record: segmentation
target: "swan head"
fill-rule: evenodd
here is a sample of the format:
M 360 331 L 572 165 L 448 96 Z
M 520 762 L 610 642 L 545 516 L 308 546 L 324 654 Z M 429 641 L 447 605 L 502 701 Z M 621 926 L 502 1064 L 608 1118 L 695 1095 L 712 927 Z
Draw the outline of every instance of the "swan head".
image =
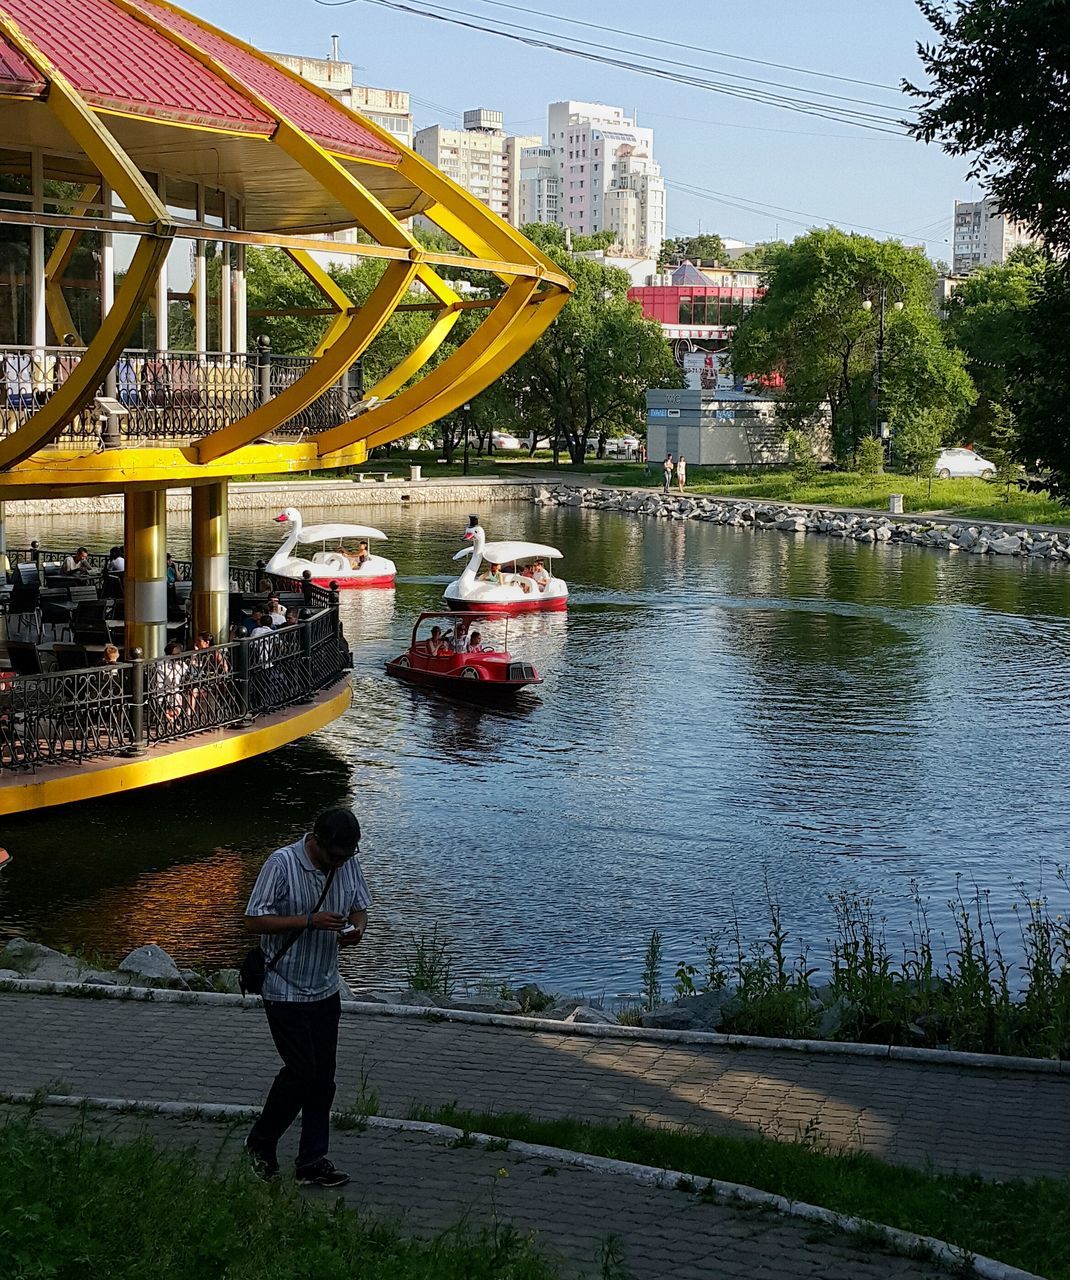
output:
M 484 532 L 479 523 L 479 516 L 473 514 L 469 516 L 469 524 L 462 537 L 463 541 L 475 543 L 480 539 L 485 537 Z
M 290 508 L 286 508 L 274 519 L 276 523 L 289 523 L 296 524 L 300 522 L 301 518 L 299 513 L 296 509 Z

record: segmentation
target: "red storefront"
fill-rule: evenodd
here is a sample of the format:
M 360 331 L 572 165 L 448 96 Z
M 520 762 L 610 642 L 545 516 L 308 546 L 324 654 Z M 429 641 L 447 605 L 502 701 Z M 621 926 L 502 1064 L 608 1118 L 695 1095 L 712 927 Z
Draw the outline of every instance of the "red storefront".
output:
M 667 338 L 726 339 L 748 309 L 753 306 L 764 291 L 759 287 L 683 285 L 633 287 L 629 292 L 629 299 L 640 304 L 645 315 L 662 326 Z

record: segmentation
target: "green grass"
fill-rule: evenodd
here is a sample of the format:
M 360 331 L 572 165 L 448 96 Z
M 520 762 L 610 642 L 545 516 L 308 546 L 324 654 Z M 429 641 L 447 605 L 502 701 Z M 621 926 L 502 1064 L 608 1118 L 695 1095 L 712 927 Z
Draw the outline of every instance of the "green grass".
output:
M 117 1280 L 216 1280 L 294 1280 L 295 1276 L 325 1280 L 543 1280 L 558 1275 L 522 1238 L 504 1228 L 467 1234 L 451 1230 L 431 1242 L 407 1240 L 394 1227 L 358 1217 L 353 1211 L 301 1197 L 292 1187 L 257 1183 L 244 1164 L 210 1169 L 193 1153 L 160 1152 L 145 1140 L 122 1144 L 92 1137 L 78 1123 L 62 1134 L 51 1133 L 23 1115 L 0 1125 L 0 1272 L 6 1280 L 79 1280 L 94 1276 Z
M 882 1224 L 933 1237 L 1055 1280 L 1070 1280 L 1070 1179 L 1019 1180 L 996 1183 L 973 1177 L 932 1173 L 896 1167 L 866 1154 L 830 1154 L 816 1134 L 773 1134 L 751 1139 L 646 1127 L 633 1122 L 600 1125 L 576 1120 L 540 1120 L 525 1115 L 464 1112 L 450 1106 L 416 1111 L 412 1118 L 456 1126 L 468 1133 L 485 1133 L 512 1140 L 539 1143 L 745 1185 Z
M 689 467 L 688 493 L 856 508 L 887 510 L 890 493 L 902 493 L 907 512 L 942 512 L 975 519 L 1044 524 L 1070 525 L 1070 510 L 1049 498 L 1012 489 L 1006 503 L 1003 488 L 979 479 L 928 480 L 890 472 L 873 476 L 841 471 L 820 472 L 811 479 L 801 480 L 789 471 L 730 471 Z M 607 469 L 607 482 L 617 485 L 645 484 L 649 487 L 660 487 L 661 478 L 651 473 L 642 481 L 637 474 Z

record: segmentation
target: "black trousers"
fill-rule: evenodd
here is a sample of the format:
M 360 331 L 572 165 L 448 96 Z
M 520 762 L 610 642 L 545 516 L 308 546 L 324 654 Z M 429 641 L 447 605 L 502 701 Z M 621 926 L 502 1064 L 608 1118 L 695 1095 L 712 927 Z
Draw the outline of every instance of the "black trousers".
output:
M 302 1120 L 297 1167 L 302 1170 L 325 1156 L 329 1148 L 329 1115 L 335 1092 L 336 1053 L 340 1015 L 340 997 L 337 993 L 325 1000 L 312 1002 L 263 1001 L 270 1031 L 284 1065 L 275 1077 L 263 1109 L 250 1134 L 250 1145 L 264 1154 L 274 1155 L 279 1140 L 300 1113 Z

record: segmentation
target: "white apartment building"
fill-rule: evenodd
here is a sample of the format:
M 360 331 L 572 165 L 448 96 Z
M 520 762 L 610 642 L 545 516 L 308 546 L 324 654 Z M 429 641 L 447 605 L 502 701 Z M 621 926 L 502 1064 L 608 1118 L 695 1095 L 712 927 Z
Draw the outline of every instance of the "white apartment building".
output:
M 993 196 L 979 201 L 955 201 L 953 225 L 952 276 L 963 276 L 982 266 L 1003 264 L 1014 249 L 1026 244 L 1040 244 L 1039 240 L 1022 226 L 1001 213 Z
M 560 182 L 552 148 L 547 145 L 524 147 L 521 154 L 520 169 L 520 186 L 518 227 L 533 223 L 555 224 L 560 221 L 559 189 Z
M 413 143 L 417 153 L 475 196 L 512 225 L 521 225 L 520 193 L 523 150 L 542 144 L 538 136 L 512 136 L 504 133 L 502 112 L 479 108 L 464 112 L 464 128 L 460 130 L 434 125 L 417 132 Z
M 267 55 L 318 87 L 329 91 L 347 107 L 361 114 L 389 132 L 395 140 L 412 148 L 414 129 L 408 91 L 365 86 L 353 83 L 353 64 L 339 60 L 338 36 L 332 39 L 332 56 L 325 58 L 315 58 L 296 55 L 274 53 Z
M 559 180 L 559 222 L 577 234 L 587 235 L 610 228 L 622 236 L 621 249 L 628 254 L 659 249 L 664 236 L 666 217 L 665 187 L 654 154 L 653 130 L 636 126 L 621 108 L 598 103 L 564 101 L 550 104 L 548 111 L 548 143 L 556 163 Z M 607 203 L 607 194 L 612 190 L 617 193 Z

